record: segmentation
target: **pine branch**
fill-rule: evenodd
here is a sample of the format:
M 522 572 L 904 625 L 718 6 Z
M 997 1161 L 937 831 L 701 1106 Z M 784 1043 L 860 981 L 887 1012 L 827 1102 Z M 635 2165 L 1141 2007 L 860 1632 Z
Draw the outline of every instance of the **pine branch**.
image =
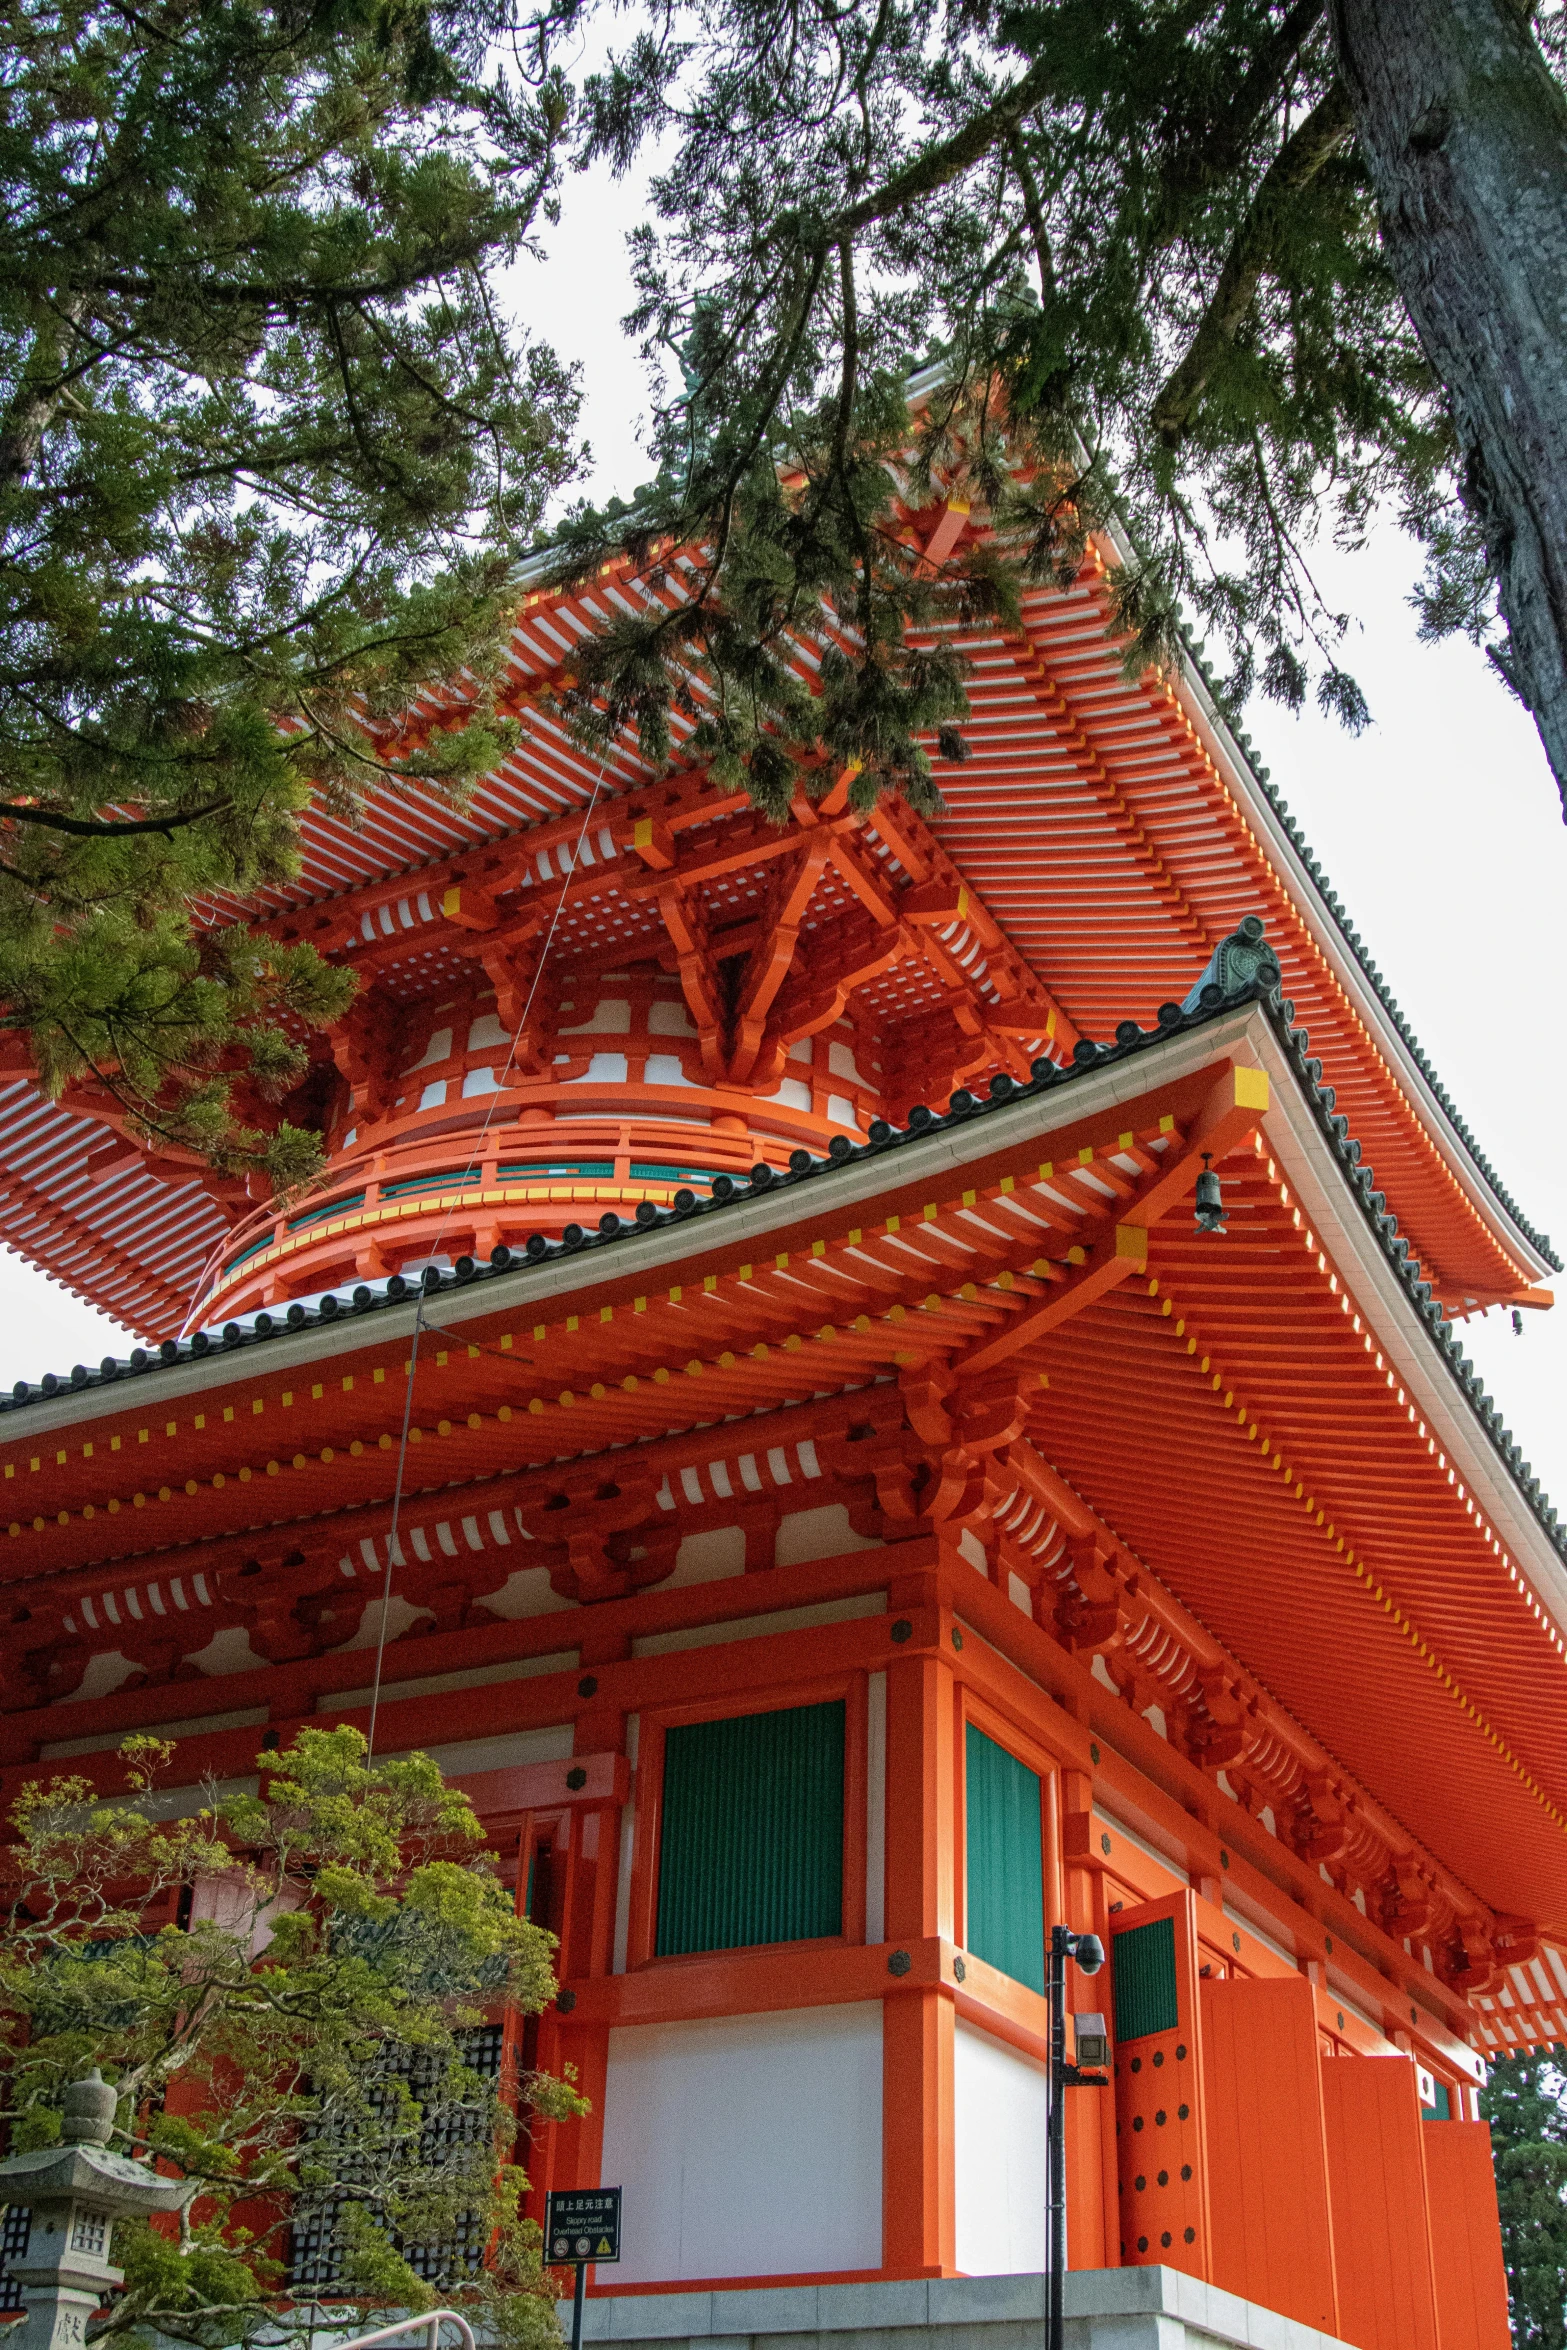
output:
M 1273 255 L 1280 217 L 1288 198 L 1307 187 L 1353 133 L 1351 100 L 1343 84 L 1337 80 L 1284 144 L 1261 183 L 1248 213 L 1237 231 L 1204 314 L 1185 353 L 1154 399 L 1149 420 L 1164 448 L 1174 451 L 1184 438 L 1193 413 L 1217 366 L 1233 343 L 1251 309 L 1259 285 Z
M 175 815 L 137 820 L 83 819 L 28 804 L 0 802 L 0 819 L 41 827 L 83 839 L 123 837 L 152 834 L 170 837 L 177 831 L 229 810 L 234 803 L 226 797 Z

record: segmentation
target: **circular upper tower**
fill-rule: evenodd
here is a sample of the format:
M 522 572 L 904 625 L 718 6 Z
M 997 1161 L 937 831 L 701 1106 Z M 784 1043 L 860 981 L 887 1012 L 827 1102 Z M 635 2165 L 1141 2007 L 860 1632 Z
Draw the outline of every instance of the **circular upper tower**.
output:
M 628 795 L 604 821 L 544 824 L 446 869 L 354 893 L 346 907 L 309 907 L 276 927 L 355 967 L 362 986 L 312 1080 L 327 1167 L 306 1197 L 249 1209 L 211 1261 L 196 1316 L 210 1324 L 378 1279 L 634 1212 L 805 1149 L 823 1155 L 836 1135 L 861 1140 L 873 1122 L 1004 1069 L 1023 1076 L 1034 1053 L 1069 1048 L 1073 1034 L 915 817 L 801 802 L 783 827 L 696 777 Z

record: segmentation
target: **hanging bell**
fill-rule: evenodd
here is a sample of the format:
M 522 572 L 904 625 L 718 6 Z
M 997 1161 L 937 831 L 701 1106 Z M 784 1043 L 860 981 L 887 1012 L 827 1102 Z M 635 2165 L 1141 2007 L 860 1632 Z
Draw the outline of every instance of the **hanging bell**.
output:
M 1207 1233 L 1222 1233 L 1227 1230 L 1219 1175 L 1212 1169 L 1210 1156 L 1204 1153 L 1204 1169 L 1197 1179 L 1195 1193 L 1195 1223 L 1198 1230 Z

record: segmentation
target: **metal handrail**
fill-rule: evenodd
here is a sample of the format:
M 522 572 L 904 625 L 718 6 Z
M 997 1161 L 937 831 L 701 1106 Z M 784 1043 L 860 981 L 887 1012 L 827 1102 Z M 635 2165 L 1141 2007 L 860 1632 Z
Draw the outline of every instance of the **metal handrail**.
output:
M 425 2314 L 411 2316 L 373 2332 L 356 2337 L 347 2343 L 334 2345 L 334 2350 L 375 2350 L 375 2346 L 390 2343 L 414 2331 L 428 2329 L 427 2350 L 439 2350 L 439 2328 L 443 2321 L 450 2321 L 458 2328 L 465 2350 L 476 2350 L 474 2334 L 468 2320 L 453 2309 L 439 2309 Z

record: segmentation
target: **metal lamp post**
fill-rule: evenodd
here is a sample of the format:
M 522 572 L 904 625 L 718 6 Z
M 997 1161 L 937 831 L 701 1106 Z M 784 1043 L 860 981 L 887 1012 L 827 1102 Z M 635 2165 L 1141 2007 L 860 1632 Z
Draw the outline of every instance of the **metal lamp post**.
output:
M 25 2313 L 6 2350 L 82 2350 L 88 2323 L 111 2288 L 123 2282 L 123 2273 L 107 2260 L 115 2219 L 177 2210 L 193 2191 L 189 2183 L 161 2178 L 143 2164 L 109 2149 L 117 2096 L 96 2069 L 66 2089 L 61 2144 L 0 2160 L 0 2201 L 30 2210 L 31 2224 L 26 2251 L 9 2262 L 10 2273 L 22 2290 Z
M 1086 2071 L 1066 2058 L 1065 1968 L 1069 1956 L 1086 1976 L 1096 1974 L 1105 1961 L 1104 1945 L 1094 1933 L 1079 1934 L 1060 1924 L 1051 1930 L 1047 1989 L 1050 2048 L 1048 2120 L 1046 2350 L 1064 2350 L 1064 2282 L 1067 2256 L 1064 2108 L 1064 2093 L 1067 2088 L 1108 2085 L 1108 2074 Z

